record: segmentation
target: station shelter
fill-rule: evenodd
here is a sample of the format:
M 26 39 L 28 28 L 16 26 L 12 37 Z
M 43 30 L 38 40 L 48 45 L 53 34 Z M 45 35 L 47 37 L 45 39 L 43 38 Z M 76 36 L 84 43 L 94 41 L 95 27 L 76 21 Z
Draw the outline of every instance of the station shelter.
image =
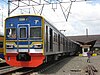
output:
M 82 42 L 78 41 L 80 43 L 81 51 L 82 56 L 87 56 L 87 52 L 91 52 L 92 55 L 93 51 L 93 47 L 96 41 L 97 40 L 93 40 L 93 41 L 86 42 Z
M 82 56 L 87 56 L 87 52 L 91 51 L 90 50 L 91 45 L 80 45 L 81 48 L 82 46 Z
M 79 43 L 81 49 L 79 49 L 78 54 L 80 54 L 82 56 L 87 56 L 87 52 L 90 51 L 94 54 L 100 55 L 100 35 L 82 35 L 78 36 L 69 36 L 67 37 Z

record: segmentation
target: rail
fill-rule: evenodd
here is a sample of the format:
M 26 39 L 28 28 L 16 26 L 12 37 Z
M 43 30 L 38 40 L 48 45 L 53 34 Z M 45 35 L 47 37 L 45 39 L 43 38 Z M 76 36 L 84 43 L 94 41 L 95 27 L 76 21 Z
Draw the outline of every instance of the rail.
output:
M 4 75 L 12 72 L 17 70 L 21 68 L 22 67 L 17 67 L 5 66 L 6 67 L 1 67 L 0 70 L 0 75 Z
M 98 72 L 96 68 L 92 65 L 87 65 L 89 66 L 86 66 L 85 70 L 87 71 L 84 71 L 88 73 L 88 75 L 96 75 L 95 72 Z

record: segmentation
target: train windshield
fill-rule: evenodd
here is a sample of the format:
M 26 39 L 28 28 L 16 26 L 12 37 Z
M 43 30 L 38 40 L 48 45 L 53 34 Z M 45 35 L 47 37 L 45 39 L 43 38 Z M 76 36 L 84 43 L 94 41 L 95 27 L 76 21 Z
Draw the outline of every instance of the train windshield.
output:
M 20 38 L 26 38 L 27 34 L 26 36 L 26 28 L 20 28 Z
M 36 40 L 37 38 L 37 40 L 41 40 L 41 27 L 31 27 L 30 30 L 30 38 L 32 38 Z
M 16 28 L 9 28 L 7 29 L 6 30 L 6 34 L 7 32 L 6 38 L 10 38 L 15 39 L 16 37 Z

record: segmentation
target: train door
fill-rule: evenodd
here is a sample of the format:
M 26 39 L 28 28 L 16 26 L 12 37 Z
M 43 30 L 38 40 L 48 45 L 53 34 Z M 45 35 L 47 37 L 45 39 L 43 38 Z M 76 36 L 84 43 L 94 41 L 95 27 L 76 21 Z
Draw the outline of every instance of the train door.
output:
M 65 39 L 63 37 L 63 51 L 65 51 Z
M 49 35 L 50 41 L 50 51 L 53 51 L 53 31 L 50 27 L 50 32 L 49 30 L 50 33 L 50 37 Z
M 58 51 L 60 51 L 60 35 L 58 33 Z
M 25 25 L 22 24 L 19 24 L 17 30 L 18 28 L 17 33 L 18 34 L 17 41 L 17 51 L 20 52 L 29 52 L 29 48 L 30 40 L 29 42 L 30 35 L 29 37 L 30 34 L 29 25 L 25 24 L 27 25 L 23 24 Z
M 46 26 L 46 52 L 48 52 L 48 26 Z

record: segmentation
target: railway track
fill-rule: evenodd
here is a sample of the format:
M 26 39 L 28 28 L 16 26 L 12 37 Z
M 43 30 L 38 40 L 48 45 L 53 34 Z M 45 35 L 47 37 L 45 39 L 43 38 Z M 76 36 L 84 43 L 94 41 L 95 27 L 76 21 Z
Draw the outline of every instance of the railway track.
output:
M 86 69 L 85 69 L 88 74 L 89 75 L 96 75 L 95 72 L 98 72 L 96 68 L 92 65 L 90 65 L 86 66 Z
M 45 70 L 45 68 L 49 66 L 49 64 L 52 64 L 50 63 L 48 64 L 44 64 L 36 68 L 22 68 L 18 70 L 17 70 L 14 72 L 8 73 L 11 75 L 30 75 L 37 74 Z
M 30 73 L 30 75 L 34 75 L 41 74 L 46 71 L 50 69 L 50 68 L 54 68 L 56 65 L 61 63 L 67 59 L 65 58 L 63 58 L 57 61 L 54 61 L 44 65 L 37 70 L 36 70 L 32 73 Z
M 37 73 L 40 69 L 44 67 L 44 65 L 42 65 L 36 68 L 26 68 L 18 67 L 14 67 L 8 66 L 0 67 L 0 75 L 29 75 L 35 73 Z
M 43 65 L 37 68 L 26 68 L 18 67 L 14 67 L 8 66 L 0 67 L 0 75 L 31 75 L 29 74 L 34 73 L 40 70 L 41 69 Z
M 15 71 L 21 68 L 22 67 L 15 67 L 7 66 L 3 66 L 5 67 L 0 67 L 0 75 L 5 75 Z
M 61 63 L 67 59 L 65 58 L 63 58 L 59 60 L 51 63 L 52 64 L 48 64 L 48 66 L 46 66 L 37 72 L 39 73 L 39 74 L 53 67 L 54 68 L 57 64 Z
M 0 63 L 0 68 L 6 66 L 7 66 L 9 65 L 5 62 L 1 62 L 3 63 Z
M 65 60 L 67 59 L 65 58 L 63 58 L 57 61 L 53 61 L 49 63 L 45 63 L 45 64 L 38 66 L 40 67 L 34 68 L 28 68 L 16 67 L 12 67 L 8 66 L 2 67 L 0 69 L 0 75 L 35 75 L 33 74 L 37 75 L 35 74 L 40 74 L 45 71 L 51 68 L 52 67 L 56 66 L 56 64 L 58 64 L 64 61 Z
M 65 58 L 63 58 L 57 61 L 53 61 L 49 63 L 46 63 L 42 65 L 37 68 L 31 70 L 25 73 L 19 75 L 36 75 L 41 74 L 47 70 L 51 69 L 49 68 L 54 68 L 57 64 L 61 63 L 67 59 Z M 72 56 L 72 58 L 73 58 L 73 57 Z

